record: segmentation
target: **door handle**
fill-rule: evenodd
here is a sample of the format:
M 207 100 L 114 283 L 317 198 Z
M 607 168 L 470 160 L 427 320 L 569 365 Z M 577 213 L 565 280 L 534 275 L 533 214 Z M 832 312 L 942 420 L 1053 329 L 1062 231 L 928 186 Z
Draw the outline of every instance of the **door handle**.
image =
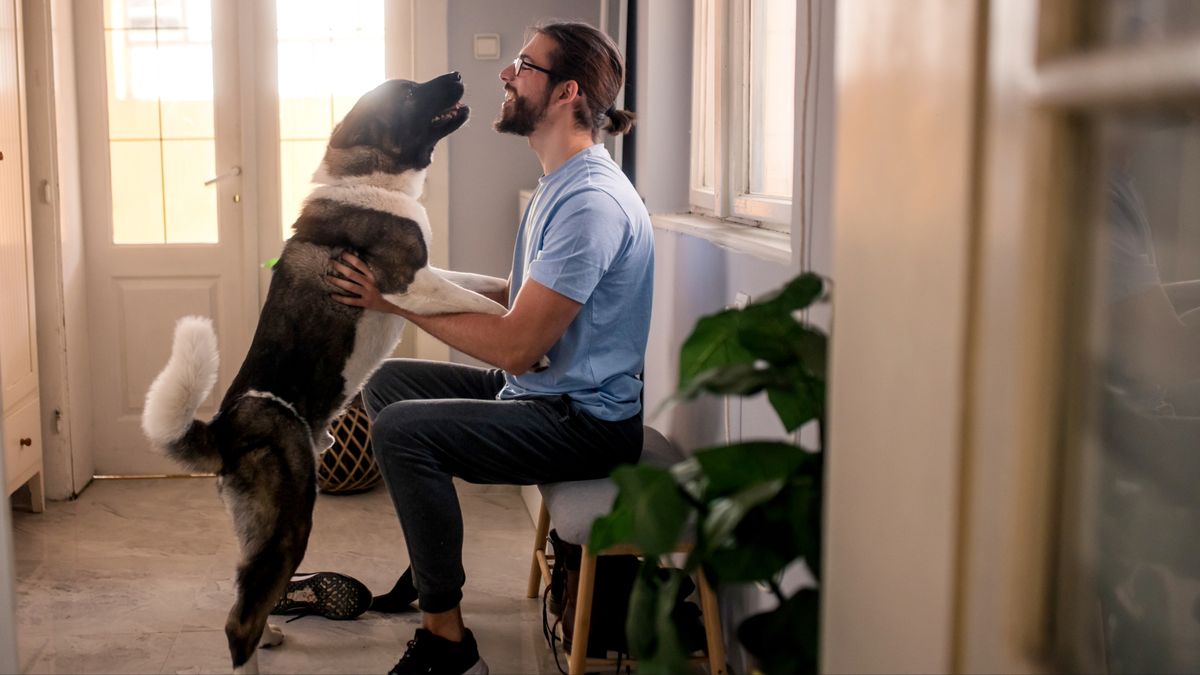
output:
M 242 174 L 242 170 L 240 166 L 235 166 L 227 171 L 212 177 L 204 181 L 205 186 L 211 185 L 219 181 L 226 179 L 240 176 Z

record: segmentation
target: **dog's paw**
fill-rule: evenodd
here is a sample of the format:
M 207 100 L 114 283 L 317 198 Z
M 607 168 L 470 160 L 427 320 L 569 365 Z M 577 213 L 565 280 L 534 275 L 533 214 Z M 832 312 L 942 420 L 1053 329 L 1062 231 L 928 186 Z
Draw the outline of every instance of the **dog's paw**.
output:
M 277 627 L 267 624 L 264 629 L 260 642 L 259 647 L 273 647 L 282 643 L 284 638 L 282 630 Z
M 543 356 L 530 368 L 534 372 L 541 372 L 546 370 L 550 365 L 550 361 L 547 356 Z

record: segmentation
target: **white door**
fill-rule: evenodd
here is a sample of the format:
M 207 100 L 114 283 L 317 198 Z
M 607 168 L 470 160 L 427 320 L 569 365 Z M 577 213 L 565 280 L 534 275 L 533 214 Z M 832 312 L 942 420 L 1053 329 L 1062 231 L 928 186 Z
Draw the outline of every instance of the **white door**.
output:
M 96 473 L 117 475 L 178 474 L 182 469 L 149 449 L 139 426 L 145 391 L 168 357 L 175 320 L 191 313 L 211 317 L 217 329 L 222 366 L 213 396 L 198 413 L 210 416 L 245 355 L 270 278 L 261 263 L 279 254 L 333 126 L 360 95 L 388 77 L 427 79 L 445 71 L 446 4 L 444 0 L 374 0 L 243 2 L 232 0 L 107 0 L 77 5 L 76 32 L 91 334 L 91 363 Z M 444 155 L 429 173 L 424 201 L 432 219 L 445 223 L 448 162 Z M 443 226 L 435 236 L 433 262 L 445 266 L 448 234 Z M 423 357 L 448 357 L 448 350 L 428 337 Z
M 168 359 L 175 320 L 190 314 L 211 317 L 216 327 L 222 359 L 216 394 L 199 413 L 210 416 L 220 392 L 227 386 L 247 348 L 257 307 L 254 279 L 245 274 L 241 196 L 237 7 L 232 0 L 110 0 L 77 4 L 76 20 L 88 290 L 97 474 L 178 474 L 180 467 L 150 450 L 139 425 L 146 388 Z

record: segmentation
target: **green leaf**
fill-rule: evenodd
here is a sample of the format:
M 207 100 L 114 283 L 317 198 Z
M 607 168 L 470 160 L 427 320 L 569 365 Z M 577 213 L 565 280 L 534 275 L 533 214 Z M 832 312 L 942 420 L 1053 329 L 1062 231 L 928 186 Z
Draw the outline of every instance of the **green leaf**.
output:
M 772 314 L 752 311 L 748 309 L 739 324 L 738 339 L 740 343 L 747 351 L 777 367 L 787 367 L 802 363 L 802 359 L 797 346 L 807 333 L 818 331 L 794 320 L 790 314 Z
M 815 589 L 807 588 L 799 591 L 773 611 L 753 616 L 742 622 L 737 631 L 739 640 L 755 658 L 766 675 L 777 675 L 817 672 L 819 637 L 819 594 Z
M 814 376 L 823 382 L 827 381 L 828 337 L 819 330 L 805 326 L 803 331 L 798 336 L 795 345 L 798 355 L 805 368 Z
M 676 392 L 675 397 L 686 400 L 694 398 L 704 391 L 715 394 L 745 396 L 752 395 L 769 387 L 786 387 L 792 383 L 785 376 L 776 370 L 750 363 L 741 363 L 713 368 L 698 375 Z
M 820 475 L 822 464 L 820 455 L 808 452 L 797 446 L 782 442 L 762 441 L 748 442 L 699 450 L 692 456 L 701 466 L 708 482 L 708 494 L 711 498 L 731 494 L 754 484 L 779 479 L 786 479 L 796 475 Z
M 824 387 L 821 383 L 809 380 L 800 380 L 795 388 L 783 388 L 773 387 L 768 389 L 767 394 L 768 399 L 784 427 L 789 432 L 793 431 L 809 421 L 823 417 L 824 411 Z
M 737 310 L 727 310 L 711 315 L 702 317 L 682 346 L 680 356 L 680 376 L 679 387 L 684 387 L 696 376 L 713 368 L 738 363 L 754 363 L 755 357 L 744 349 L 738 339 L 738 326 L 741 313 Z
M 727 497 L 721 497 L 712 501 L 707 514 L 702 525 L 703 539 L 709 547 L 725 542 L 750 510 L 776 496 L 785 485 L 785 480 L 782 478 L 753 484 Z
M 638 672 L 667 675 L 686 671 L 688 653 L 673 614 L 684 573 L 677 569 L 658 570 L 652 565 L 644 563 L 636 580 L 630 600 L 630 612 L 626 621 L 626 635 L 631 654 L 638 659 Z
M 809 271 L 794 278 L 778 290 L 760 298 L 754 305 L 769 307 L 772 311 L 789 313 L 809 307 L 815 301 L 821 297 L 825 286 L 824 278 Z
M 668 470 L 648 466 L 632 465 L 619 467 L 611 476 L 619 489 L 612 511 L 593 522 L 588 545 L 597 553 L 616 544 L 628 543 L 637 545 L 647 557 L 653 558 L 668 552 L 674 548 L 692 510 Z
M 708 553 L 704 568 L 714 585 L 719 585 L 754 582 L 773 578 L 781 572 L 794 560 L 796 556 L 787 556 L 770 549 L 747 546 L 740 543 L 734 546 L 714 550 Z
M 631 592 L 626 623 L 626 637 L 630 652 L 634 656 L 640 658 L 654 653 L 657 648 L 657 634 L 655 628 L 655 622 L 659 580 L 653 572 L 654 565 L 644 558 Z

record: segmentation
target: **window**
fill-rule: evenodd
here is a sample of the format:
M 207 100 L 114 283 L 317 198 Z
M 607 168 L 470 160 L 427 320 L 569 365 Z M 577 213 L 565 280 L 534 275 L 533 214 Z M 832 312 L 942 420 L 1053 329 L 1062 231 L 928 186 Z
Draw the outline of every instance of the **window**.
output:
M 1075 141 L 1074 166 L 1084 178 L 1060 228 L 1077 230 L 1071 267 L 1080 271 L 1072 304 L 1081 308 L 1070 333 L 1067 396 L 1074 419 L 1067 423 L 1063 522 L 1057 531 L 1060 544 L 1056 626 L 1064 670 L 1082 672 L 1194 672 L 1200 669 L 1200 502 L 1194 479 L 1200 475 L 1200 349 L 1200 204 L 1195 187 L 1200 179 L 1200 64 L 1191 55 L 1200 47 L 1200 4 L 1189 0 L 1108 0 L 1083 3 L 1077 16 L 1088 29 L 1066 55 L 1041 66 L 1045 108 L 1071 119 Z M 1178 63 L 1175 73 L 1161 67 Z
M 797 2 L 793 0 L 701 0 L 694 5 L 693 100 L 690 199 L 693 211 L 785 231 L 790 231 L 794 157 Z

